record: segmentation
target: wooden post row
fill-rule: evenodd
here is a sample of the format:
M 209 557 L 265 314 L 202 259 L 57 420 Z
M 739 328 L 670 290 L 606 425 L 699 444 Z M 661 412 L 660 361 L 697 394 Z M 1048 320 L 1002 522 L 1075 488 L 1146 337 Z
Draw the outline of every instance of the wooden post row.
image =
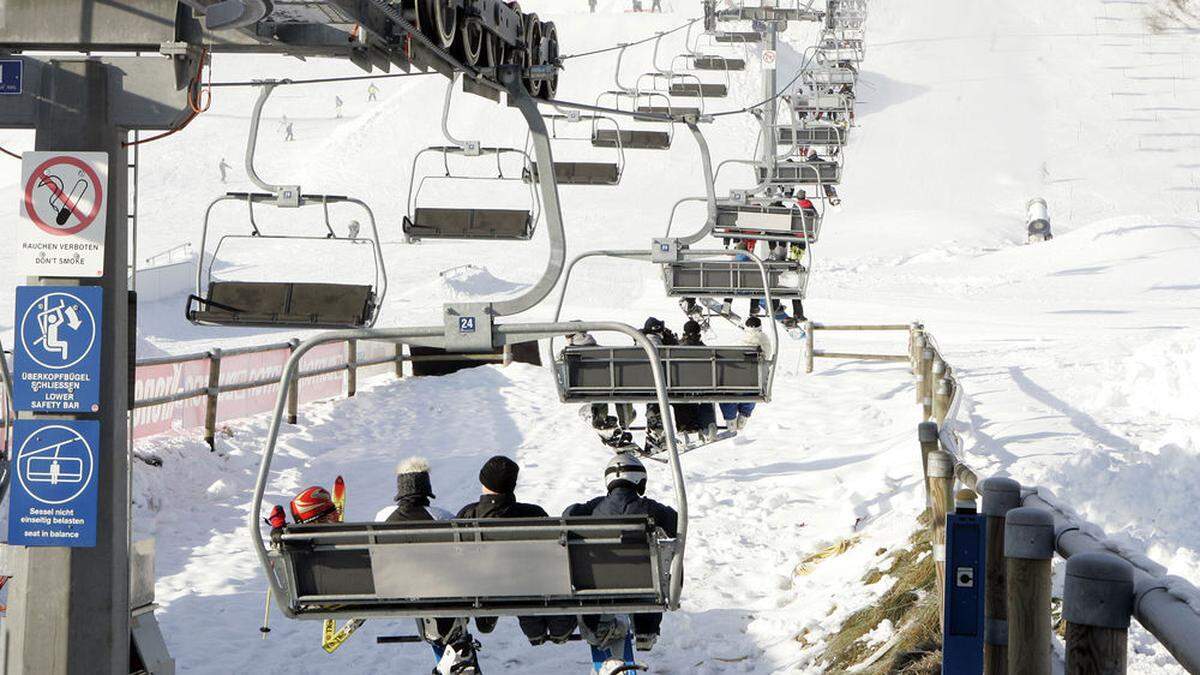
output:
M 215 432 L 219 394 L 221 362 L 221 349 L 216 348 L 209 350 L 209 372 L 206 402 L 204 434 L 206 443 L 210 446 L 210 450 L 215 450 Z
M 1009 511 L 1006 517 L 1005 532 L 1005 552 L 1007 572 L 1008 670 L 1009 675 L 1052 675 L 1051 572 L 1051 562 L 1054 552 L 1055 534 L 1052 514 L 1033 507 L 1020 507 Z
M 926 339 L 923 333 L 918 332 L 913 339 L 913 345 L 912 366 L 916 384 L 915 391 L 916 403 L 921 404 L 923 401 L 923 393 L 924 389 L 922 356 L 925 350 Z
M 1127 634 L 1134 605 L 1134 573 L 1132 564 L 1108 552 L 1089 552 L 1075 555 L 1068 560 L 1064 584 L 1064 617 L 1066 621 L 1066 675 L 1124 675 L 1127 667 Z
M 921 453 L 921 466 L 923 474 L 923 484 L 925 488 L 927 506 L 931 505 L 929 488 L 928 458 L 931 453 L 939 450 L 939 436 L 938 425 L 933 422 L 923 422 L 918 425 L 918 435 Z
M 404 375 L 403 368 L 404 344 L 399 342 L 394 343 L 394 355 L 395 359 L 394 368 L 394 374 L 397 379 L 403 379 Z
M 1006 516 L 1011 510 L 1020 507 L 1020 484 L 1008 477 L 991 477 L 982 481 L 979 486 L 982 497 L 982 513 L 986 518 L 985 598 L 984 653 L 984 675 L 1007 675 L 1008 669 L 1007 650 L 1008 643 L 1007 600 L 1006 591 L 1007 577 L 1004 553 Z
M 934 382 L 933 367 L 935 357 L 935 353 L 932 348 L 927 346 L 922 352 L 921 357 L 921 382 L 920 401 L 923 411 L 923 419 L 931 419 L 932 415 L 932 400 L 935 386 Z

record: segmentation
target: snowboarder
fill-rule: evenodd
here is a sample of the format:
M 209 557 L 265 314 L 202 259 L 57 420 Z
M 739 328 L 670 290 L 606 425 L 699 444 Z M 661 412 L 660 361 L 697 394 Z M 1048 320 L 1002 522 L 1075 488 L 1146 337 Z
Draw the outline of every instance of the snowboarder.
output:
M 227 171 L 233 167 L 226 162 L 224 156 L 220 160 L 218 167 L 221 177 L 221 181 L 223 184 L 227 182 Z
M 677 537 L 678 514 L 674 509 L 644 496 L 648 477 L 645 467 L 633 454 L 623 453 L 613 458 L 605 468 L 606 495 L 569 506 L 564 512 L 563 516 L 598 516 L 649 515 L 668 537 Z M 586 615 L 580 617 L 581 631 L 593 647 L 602 648 L 624 638 L 624 631 L 619 630 L 617 617 L 610 615 Z M 662 613 L 639 613 L 632 616 L 632 625 L 636 638 L 636 649 L 648 652 L 660 636 Z
M 755 408 L 756 404 L 752 402 L 734 403 L 722 403 L 718 404 L 728 428 L 739 432 L 744 429 Z M 764 359 L 769 360 L 772 356 L 772 346 L 770 340 L 762 330 L 761 321 L 758 317 L 752 316 L 746 320 L 742 343 L 749 346 L 756 346 L 762 351 Z
M 482 493 L 479 500 L 463 507 L 455 517 L 462 519 L 513 518 L 548 518 L 547 512 L 538 505 L 518 502 L 514 494 L 520 467 L 510 458 L 498 454 L 486 461 L 478 474 Z M 576 623 L 574 616 L 519 616 L 518 620 L 522 631 L 532 645 L 541 645 L 548 640 L 557 644 L 568 642 Z M 496 618 L 476 618 L 476 625 L 482 633 L 490 633 L 496 625 Z
M 342 113 L 343 101 L 339 96 L 335 95 L 335 108 L 336 118 L 341 118 L 343 117 Z
M 479 646 L 469 631 L 469 619 L 465 618 L 416 619 L 418 635 L 430 645 L 439 664 L 434 673 L 479 673 L 477 650 Z M 451 519 L 451 514 L 430 505 L 430 500 L 435 498 L 430 479 L 428 462 L 422 457 L 411 457 L 399 463 L 396 472 L 396 482 L 397 490 L 394 499 L 396 506 L 382 511 L 376 518 L 392 522 L 430 521 Z
M 377 102 L 377 96 L 379 92 L 379 88 L 372 82 L 368 87 L 367 91 L 368 93 L 368 102 Z

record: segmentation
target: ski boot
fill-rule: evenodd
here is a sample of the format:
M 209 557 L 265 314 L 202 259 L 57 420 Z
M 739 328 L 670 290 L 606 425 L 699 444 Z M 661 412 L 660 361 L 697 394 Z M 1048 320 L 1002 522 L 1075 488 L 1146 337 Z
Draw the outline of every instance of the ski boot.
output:
M 632 443 L 632 435 L 631 433 L 618 428 L 610 436 L 602 436 L 602 442 L 606 445 L 615 449 L 620 452 Z
M 658 638 L 658 634 L 650 633 L 643 634 L 637 634 L 635 637 L 635 647 L 638 652 L 650 651 L 656 643 Z
M 443 656 L 432 672 L 435 675 L 479 675 L 481 671 L 479 666 L 477 652 L 481 646 L 470 634 L 465 634 L 446 646 Z

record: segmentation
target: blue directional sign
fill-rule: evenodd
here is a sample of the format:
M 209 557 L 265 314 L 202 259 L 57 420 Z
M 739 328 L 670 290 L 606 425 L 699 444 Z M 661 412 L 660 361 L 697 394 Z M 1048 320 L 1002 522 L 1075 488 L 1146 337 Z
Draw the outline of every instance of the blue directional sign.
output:
M 22 84 L 23 76 L 23 61 L 20 59 L 0 59 L 0 95 L 21 95 L 23 88 Z
M 100 422 L 92 420 L 22 420 L 15 421 L 14 434 L 8 539 L 10 545 L 90 547 L 95 545 L 97 512 L 98 452 L 100 437 Z
M 43 286 L 17 287 L 16 302 L 14 361 L 14 404 L 19 411 L 63 413 L 95 412 L 99 410 L 100 348 L 100 327 L 102 319 L 102 288 L 94 286 L 55 287 Z

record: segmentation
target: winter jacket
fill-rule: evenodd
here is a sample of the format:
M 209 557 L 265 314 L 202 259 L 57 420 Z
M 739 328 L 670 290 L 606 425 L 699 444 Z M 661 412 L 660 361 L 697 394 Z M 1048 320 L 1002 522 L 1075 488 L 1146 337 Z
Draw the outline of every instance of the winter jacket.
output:
M 464 506 L 455 517 L 462 519 L 513 518 L 527 518 L 548 517 L 547 512 L 541 507 L 537 505 L 517 502 L 514 495 L 510 493 L 501 495 L 489 494 L 481 495 L 480 501 Z
M 569 337 L 569 344 L 572 346 L 594 346 L 598 344 L 595 339 L 591 334 L 584 332 L 586 333 L 576 333 Z
M 755 346 L 760 348 L 766 359 L 770 359 L 772 355 L 772 345 L 770 339 L 761 328 L 746 327 L 743 333 L 742 344 L 749 346 Z
M 453 514 L 443 509 L 428 505 L 427 501 L 423 504 L 417 499 L 403 500 L 395 505 L 384 508 L 377 513 L 375 521 L 399 522 L 437 520 L 448 520 L 453 518 Z
M 651 515 L 656 525 L 664 530 L 669 537 L 677 536 L 678 517 L 675 509 L 638 494 L 634 488 L 619 483 L 605 496 L 595 498 L 585 503 L 571 505 L 564 512 L 563 516 L 609 516 L 632 515 Z

